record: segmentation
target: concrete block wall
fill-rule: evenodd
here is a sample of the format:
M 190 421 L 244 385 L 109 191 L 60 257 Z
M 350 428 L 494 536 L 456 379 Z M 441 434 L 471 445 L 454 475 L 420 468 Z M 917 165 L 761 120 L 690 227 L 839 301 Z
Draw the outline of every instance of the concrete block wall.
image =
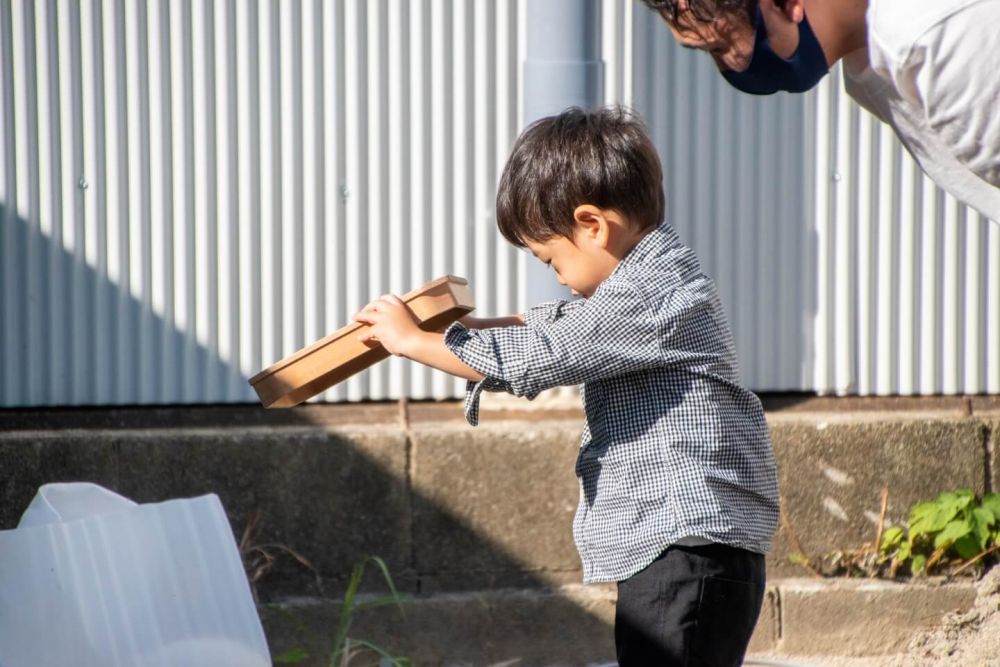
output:
M 577 412 L 492 412 L 475 430 L 464 424 L 457 404 L 414 405 L 403 416 L 396 405 L 354 406 L 313 406 L 278 414 L 249 408 L 158 410 L 0 412 L 0 528 L 12 528 L 41 483 L 68 480 L 92 480 L 143 503 L 214 492 L 220 495 L 238 537 L 254 511 L 262 516 L 256 542 L 285 545 L 308 558 L 326 584 L 322 593 L 335 596 L 355 561 L 369 554 L 383 557 L 406 590 L 422 593 L 557 585 L 580 582 L 579 563 L 570 530 L 579 492 L 573 470 L 581 428 Z M 956 409 L 824 411 L 799 407 L 768 412 L 788 521 L 805 552 L 812 556 L 874 540 L 882 487 L 889 487 L 888 521 L 903 522 L 911 504 L 948 489 L 967 487 L 979 493 L 1000 488 L 1000 410 L 991 404 L 971 414 Z M 259 582 L 263 599 L 320 594 L 314 575 L 291 558 L 280 558 L 273 572 Z M 788 562 L 793 543 L 783 528 L 775 538 L 768 565 L 773 576 L 801 576 L 804 571 Z
M 395 637 L 418 653 L 425 624 L 441 623 L 449 647 L 466 635 L 471 656 L 507 656 L 499 641 L 516 635 L 531 650 L 557 643 L 563 652 L 538 649 L 538 655 L 595 656 L 608 649 L 613 618 L 614 586 L 578 588 L 581 573 L 570 530 L 579 492 L 573 470 L 581 424 L 579 410 L 486 410 L 480 428 L 467 427 L 457 404 L 415 404 L 402 409 L 396 405 L 314 406 L 273 413 L 250 407 L 0 412 L 0 529 L 12 528 L 40 484 L 51 481 L 92 480 L 143 503 L 215 492 L 221 497 L 238 540 L 253 512 L 261 516 L 255 543 L 284 545 L 308 559 L 316 573 L 278 551 L 274 569 L 256 583 L 274 649 L 288 645 L 302 628 L 321 623 L 356 562 L 369 554 L 385 558 L 400 590 L 414 595 L 420 611 L 416 620 L 372 615 L 371 629 Z M 778 404 L 768 412 L 788 520 L 801 546 L 811 557 L 873 540 L 882 487 L 889 487 L 889 521 L 902 521 L 913 502 L 962 486 L 981 492 L 1000 489 L 1000 400 L 872 403 L 815 399 L 802 403 Z M 773 583 L 752 647 L 760 652 L 793 645 L 805 626 L 847 633 L 854 631 L 819 622 L 807 611 L 824 599 L 783 580 L 804 573 L 788 561 L 793 542 L 782 528 L 767 562 Z M 946 606 L 959 604 L 967 592 L 940 598 Z M 372 575 L 364 588 L 375 593 L 385 587 Z M 884 590 L 872 599 L 893 600 Z
M 989 472 L 991 467 L 990 438 L 996 438 L 998 424 L 988 419 L 947 414 L 770 414 L 769 420 L 780 476 L 780 486 L 788 524 L 779 529 L 768 562 L 771 576 L 801 576 L 804 570 L 788 561 L 794 549 L 789 526 L 807 555 L 814 558 L 838 549 L 855 548 L 874 541 L 880 513 L 882 488 L 889 489 L 886 524 L 903 525 L 913 503 L 934 497 L 942 491 L 968 487 L 979 494 L 999 488 Z

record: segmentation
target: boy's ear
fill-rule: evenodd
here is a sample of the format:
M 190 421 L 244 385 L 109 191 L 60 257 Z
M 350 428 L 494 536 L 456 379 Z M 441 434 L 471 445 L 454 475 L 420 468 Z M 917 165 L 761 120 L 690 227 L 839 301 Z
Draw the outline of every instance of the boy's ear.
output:
M 577 231 L 583 238 L 600 246 L 606 248 L 609 242 L 610 225 L 602 209 L 594 205 L 588 204 L 581 204 L 575 208 L 573 216 L 577 226 Z

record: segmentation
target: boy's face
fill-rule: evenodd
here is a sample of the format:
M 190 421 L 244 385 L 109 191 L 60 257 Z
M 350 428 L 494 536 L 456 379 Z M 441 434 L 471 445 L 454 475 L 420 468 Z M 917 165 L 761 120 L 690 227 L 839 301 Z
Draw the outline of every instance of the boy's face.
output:
M 561 235 L 542 241 L 524 241 L 527 248 L 541 261 L 552 268 L 561 285 L 568 286 L 574 295 L 588 297 L 592 295 L 600 283 L 608 277 L 617 263 L 608 261 L 607 253 L 593 243 L 586 231 L 578 228 L 572 240 Z

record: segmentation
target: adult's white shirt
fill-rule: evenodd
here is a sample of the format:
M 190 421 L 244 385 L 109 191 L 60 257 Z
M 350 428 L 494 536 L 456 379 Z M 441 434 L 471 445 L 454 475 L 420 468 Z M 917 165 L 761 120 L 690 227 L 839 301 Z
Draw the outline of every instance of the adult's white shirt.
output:
M 1000 0 L 870 0 L 867 14 L 868 46 L 844 58 L 845 86 L 848 93 L 863 106 L 892 126 L 901 141 L 931 178 L 951 194 L 1000 223 Z

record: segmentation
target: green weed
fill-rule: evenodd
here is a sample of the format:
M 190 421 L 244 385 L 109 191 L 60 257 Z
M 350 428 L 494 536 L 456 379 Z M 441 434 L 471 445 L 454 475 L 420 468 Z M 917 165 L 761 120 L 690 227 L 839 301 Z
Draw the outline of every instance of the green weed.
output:
M 376 663 L 367 662 L 362 664 L 380 667 L 414 667 L 412 662 L 408 658 L 395 656 L 381 646 L 367 640 L 350 637 L 349 633 L 356 611 L 390 605 L 396 605 L 405 618 L 404 603 L 407 599 L 397 591 L 387 566 L 381 558 L 372 556 L 366 558 L 354 566 L 340 609 L 333 639 L 333 648 L 328 663 L 329 667 L 350 667 L 362 658 L 376 658 Z M 358 602 L 358 592 L 364 578 L 365 570 L 369 564 L 375 564 L 380 571 L 390 590 L 390 594 Z M 297 664 L 309 658 L 309 654 L 300 648 L 296 647 L 274 658 L 274 664 Z
M 969 489 L 944 492 L 932 501 L 920 502 L 913 506 L 906 527 L 890 526 L 882 535 L 880 546 L 881 561 L 890 563 L 890 577 L 905 569 L 915 576 L 937 573 L 953 574 L 977 564 L 985 565 L 987 558 L 1000 550 L 1000 494 L 992 493 L 980 499 Z

